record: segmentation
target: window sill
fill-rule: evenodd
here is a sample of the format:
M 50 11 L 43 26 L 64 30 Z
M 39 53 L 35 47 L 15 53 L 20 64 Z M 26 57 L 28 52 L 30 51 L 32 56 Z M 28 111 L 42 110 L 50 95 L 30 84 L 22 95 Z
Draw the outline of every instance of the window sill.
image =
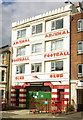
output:
M 78 30 L 77 33 L 82 32 L 83 32 L 83 30 Z
M 83 77 L 83 73 L 81 74 L 78 73 L 78 77 Z
M 83 54 L 83 51 L 78 51 L 77 53 L 78 55 Z

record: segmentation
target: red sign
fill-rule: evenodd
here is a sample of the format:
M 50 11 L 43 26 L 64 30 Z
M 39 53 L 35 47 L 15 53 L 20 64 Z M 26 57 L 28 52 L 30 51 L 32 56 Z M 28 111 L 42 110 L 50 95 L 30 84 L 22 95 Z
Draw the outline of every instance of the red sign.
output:
M 65 31 L 61 31 L 54 33 L 47 34 L 46 33 L 45 38 L 58 36 L 59 35 L 64 35 L 70 33 L 68 30 L 63 30 Z
M 24 43 L 29 42 L 29 38 L 28 40 L 26 39 L 24 40 L 22 40 L 14 42 L 13 45 L 21 44 Z
M 20 62 L 18 61 L 22 62 L 20 61 L 26 61 L 30 59 L 27 57 L 23 57 L 25 58 L 20 58 L 12 60 L 12 62 Z
M 24 76 L 18 76 L 20 77 L 15 77 L 16 80 L 24 80 Z
M 51 73 L 50 78 L 62 78 L 63 76 L 63 74 L 52 74 Z
M 48 57 L 52 57 L 61 56 L 65 55 L 63 56 L 68 55 L 69 55 L 69 54 L 68 50 L 67 52 L 59 52 L 55 53 L 47 54 L 44 55 L 44 58 Z

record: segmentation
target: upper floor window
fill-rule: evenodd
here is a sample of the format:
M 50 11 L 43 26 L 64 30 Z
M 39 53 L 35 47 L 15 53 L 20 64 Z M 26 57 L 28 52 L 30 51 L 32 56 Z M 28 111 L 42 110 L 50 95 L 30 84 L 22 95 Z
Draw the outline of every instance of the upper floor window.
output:
M 41 72 L 42 70 L 42 64 L 40 63 L 34 63 L 36 64 L 32 64 L 31 67 L 31 72 Z
M 26 29 L 24 29 L 17 32 L 17 38 L 27 37 L 26 36 Z
M 63 48 L 63 40 L 55 40 L 57 41 L 52 41 L 51 44 L 51 50 L 62 50 Z
M 78 42 L 78 53 L 83 53 L 83 41 L 79 41 L 81 42 Z
M 42 43 L 37 43 L 39 44 L 33 44 L 32 47 L 32 53 L 40 53 L 42 50 Z
M 78 64 L 78 75 L 83 75 L 83 64 Z
M 20 74 L 25 73 L 25 65 L 18 65 L 20 66 L 16 66 L 16 74 Z
M 2 64 L 6 64 L 7 60 L 6 62 L 6 54 L 2 54 Z
M 5 71 L 3 69 L 1 72 L 1 81 L 4 81 L 5 77 Z
M 32 26 L 32 34 L 35 34 L 43 32 L 42 31 L 42 23 L 37 25 Z
M 83 31 L 83 19 L 79 19 L 81 20 L 78 20 L 78 31 Z
M 25 47 L 20 47 L 22 48 L 17 48 L 17 56 L 21 56 L 25 55 Z
M 63 61 L 55 61 L 51 62 L 51 71 L 62 71 L 63 69 Z
M 63 19 L 59 19 L 59 20 L 52 21 L 51 24 L 51 30 L 59 29 L 63 28 Z

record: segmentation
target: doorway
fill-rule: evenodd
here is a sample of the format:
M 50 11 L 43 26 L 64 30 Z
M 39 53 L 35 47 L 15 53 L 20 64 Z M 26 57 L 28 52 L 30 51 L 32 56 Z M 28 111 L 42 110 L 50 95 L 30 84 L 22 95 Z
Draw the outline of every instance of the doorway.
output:
M 77 111 L 83 111 L 83 89 L 78 89 L 77 92 Z
M 16 89 L 16 106 L 19 106 L 19 89 Z

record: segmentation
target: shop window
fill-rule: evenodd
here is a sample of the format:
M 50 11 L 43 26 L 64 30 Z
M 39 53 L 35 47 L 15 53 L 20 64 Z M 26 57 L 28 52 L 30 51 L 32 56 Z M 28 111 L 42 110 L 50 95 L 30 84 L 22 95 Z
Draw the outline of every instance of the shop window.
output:
M 17 38 L 27 37 L 26 36 L 26 29 L 22 29 L 24 30 L 17 31 Z
M 40 44 L 33 44 L 32 47 L 32 53 L 40 53 L 42 50 L 42 43 L 38 43 Z
M 16 66 L 16 74 L 21 74 L 25 73 L 25 65 L 18 65 L 20 66 Z
M 41 72 L 42 70 L 42 64 L 40 63 L 34 63 L 36 64 L 32 64 L 31 67 L 31 72 Z
M 5 71 L 3 69 L 1 72 L 1 81 L 4 81 L 5 79 Z
M 63 40 L 55 40 L 57 41 L 52 41 L 51 44 L 51 50 L 62 50 L 63 48 Z
M 62 71 L 63 69 L 63 61 L 55 61 L 51 62 L 51 71 Z
M 42 31 L 42 23 L 37 25 L 32 26 L 32 34 L 35 34 L 43 32 Z
M 78 32 L 83 31 L 83 19 L 79 19 L 81 20 L 78 20 Z
M 21 56 L 25 55 L 25 47 L 20 47 L 22 48 L 17 48 L 17 56 Z
M 79 41 L 81 42 L 78 42 L 78 54 L 79 54 L 83 53 L 83 41 Z
M 79 77 L 83 76 L 83 64 L 78 64 L 78 77 Z
M 51 24 L 51 30 L 59 29 L 63 28 L 63 19 L 59 19 L 59 20 L 52 21 Z

